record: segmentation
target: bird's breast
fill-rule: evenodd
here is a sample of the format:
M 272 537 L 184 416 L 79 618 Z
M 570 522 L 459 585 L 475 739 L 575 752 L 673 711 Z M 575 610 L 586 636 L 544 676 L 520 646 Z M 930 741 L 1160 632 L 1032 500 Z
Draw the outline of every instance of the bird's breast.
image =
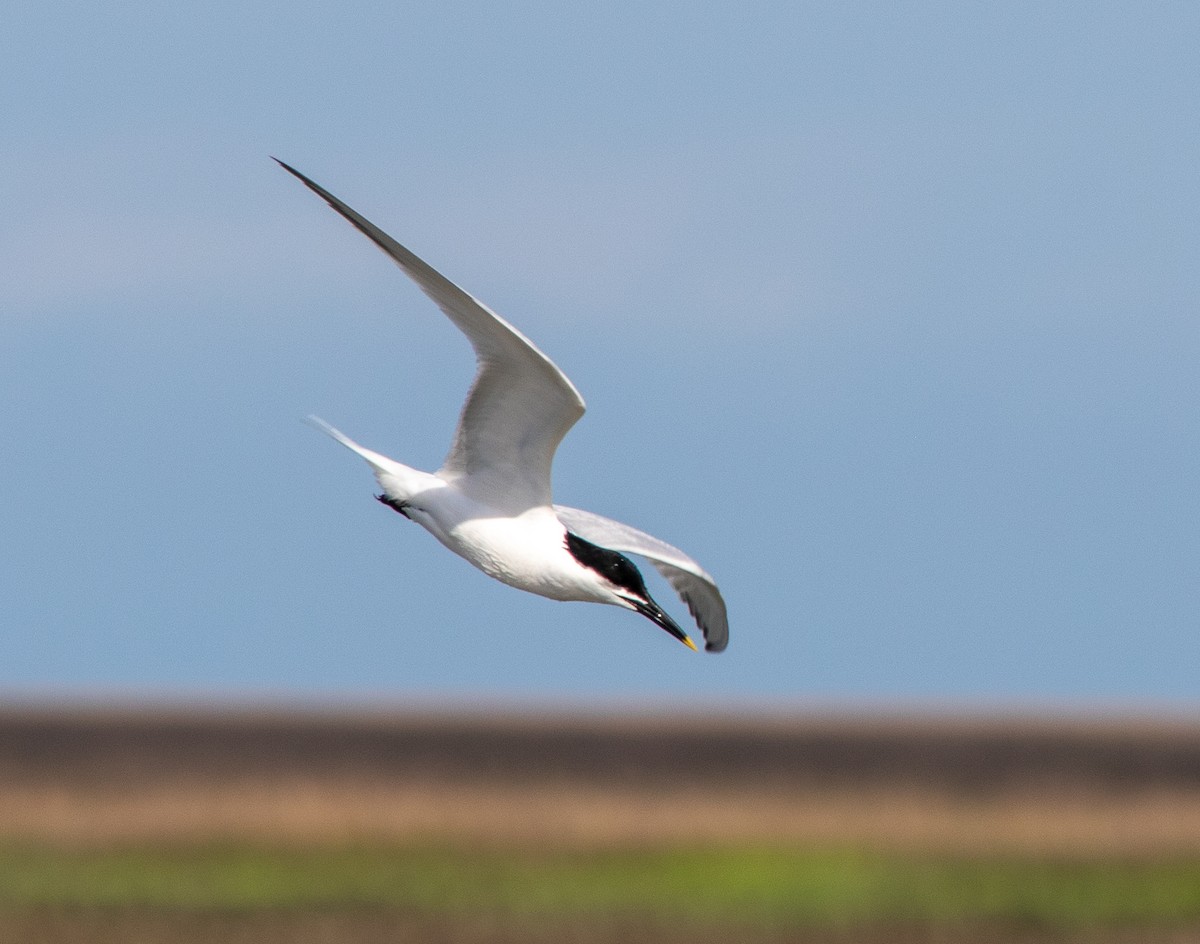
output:
M 488 575 L 514 587 L 558 600 L 588 600 L 594 597 L 589 581 L 581 580 L 580 569 L 565 548 L 565 529 L 549 509 L 536 509 L 515 517 L 476 517 L 464 519 L 447 530 L 446 545 Z

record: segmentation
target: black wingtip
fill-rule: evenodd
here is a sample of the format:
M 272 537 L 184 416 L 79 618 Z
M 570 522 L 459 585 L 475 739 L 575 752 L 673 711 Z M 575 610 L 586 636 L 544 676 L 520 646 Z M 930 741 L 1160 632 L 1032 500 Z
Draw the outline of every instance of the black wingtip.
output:
M 270 154 L 271 159 L 277 163 L 283 169 L 306 183 L 311 183 L 304 175 L 282 160 Z
M 275 161 L 286 171 L 302 182 L 306 187 L 322 198 L 325 202 L 352 222 L 357 227 L 363 230 L 365 221 L 361 220 L 352 210 L 331 194 L 304 174 L 283 161 L 272 156 Z M 371 235 L 368 231 L 367 235 Z

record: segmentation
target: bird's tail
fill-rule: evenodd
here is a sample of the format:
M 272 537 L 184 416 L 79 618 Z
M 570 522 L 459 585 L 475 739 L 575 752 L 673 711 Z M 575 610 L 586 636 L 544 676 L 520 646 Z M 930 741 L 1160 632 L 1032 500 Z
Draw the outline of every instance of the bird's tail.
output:
M 385 497 L 401 503 L 407 503 L 415 496 L 429 490 L 441 487 L 445 484 L 434 475 L 414 469 L 360 445 L 318 417 L 308 416 L 306 421 L 364 459 L 371 467 Z
M 305 422 L 322 432 L 326 434 L 339 443 L 357 454 L 367 461 L 377 473 L 388 473 L 395 474 L 399 468 L 403 470 L 407 468 L 389 458 L 364 447 L 359 444 L 334 427 L 315 415 L 310 415 L 305 418 Z

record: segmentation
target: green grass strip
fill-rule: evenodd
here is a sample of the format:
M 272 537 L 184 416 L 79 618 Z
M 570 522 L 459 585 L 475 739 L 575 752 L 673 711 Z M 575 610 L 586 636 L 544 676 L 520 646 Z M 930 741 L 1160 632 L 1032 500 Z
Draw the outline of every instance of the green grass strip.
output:
M 1068 862 L 939 858 L 801 849 L 712 848 L 574 853 L 417 847 L 305 848 L 209 847 L 66 850 L 40 847 L 0 847 L 0 907 L 121 907 L 220 910 L 362 907 L 395 908 L 447 915 L 493 914 L 518 918 L 640 915 L 649 920 L 705 922 L 767 927 L 836 926 L 894 922 L 933 924 L 990 921 L 1073 928 L 1181 924 L 1200 922 L 1200 861 L 1142 862 Z

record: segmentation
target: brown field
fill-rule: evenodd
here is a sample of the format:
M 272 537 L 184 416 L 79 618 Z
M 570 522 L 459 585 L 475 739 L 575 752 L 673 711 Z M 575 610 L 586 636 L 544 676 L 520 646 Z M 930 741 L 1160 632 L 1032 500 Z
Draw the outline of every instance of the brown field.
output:
M 290 713 L 281 711 L 51 711 L 25 708 L 0 712 L 0 839 L 86 843 L 234 838 L 310 842 L 314 841 L 443 839 L 577 845 L 714 841 L 849 843 L 878 847 L 991 854 L 1002 852 L 1119 856 L 1200 855 L 1200 724 L 1156 720 L 903 717 L 771 717 L 718 722 L 662 717 Z
M 782 716 L 698 720 L 681 716 L 388 713 L 320 714 L 312 711 L 131 709 L 54 710 L 25 707 L 0 710 L 0 842 L 85 848 L 132 844 L 190 844 L 217 841 L 312 844 L 437 842 L 578 849 L 705 843 L 811 844 L 972 856 L 1016 855 L 1118 860 L 1200 856 L 1200 723 L 1164 719 L 905 716 Z M 329 942 L 438 941 L 506 943 L 644 941 L 858 942 L 1171 942 L 1200 941 L 1200 929 L 1172 929 L 1059 933 L 1017 928 L 861 928 L 729 937 L 729 929 L 678 934 L 635 926 L 499 927 L 377 911 L 229 915 L 49 908 L 0 913 L 0 941 L 46 942 Z

